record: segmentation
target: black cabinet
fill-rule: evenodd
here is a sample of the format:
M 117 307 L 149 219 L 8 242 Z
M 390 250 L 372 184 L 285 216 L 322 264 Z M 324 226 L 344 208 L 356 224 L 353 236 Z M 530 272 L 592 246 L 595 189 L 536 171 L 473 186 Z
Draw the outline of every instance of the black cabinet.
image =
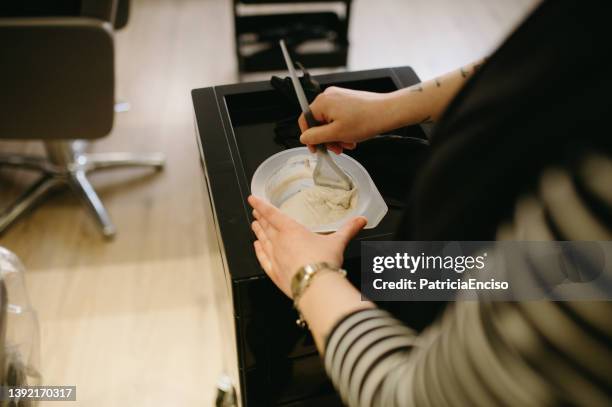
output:
M 250 229 L 252 218 L 247 200 L 251 178 L 258 165 L 271 155 L 287 147 L 275 137 L 275 123 L 300 114 L 293 105 L 284 102 L 281 96 L 266 82 L 256 82 L 197 89 L 192 91 L 198 144 L 214 217 L 215 227 L 224 268 L 221 272 L 213 271 L 225 347 L 225 362 L 227 371 L 235 382 L 242 405 L 256 406 L 267 405 L 304 405 L 316 401 L 320 405 L 339 405 L 339 401 L 326 375 L 310 334 L 295 325 L 296 314 L 289 299 L 276 289 L 258 265 L 252 246 L 254 237 Z M 391 240 L 403 213 L 392 188 L 404 189 L 404 185 L 385 185 L 386 167 L 375 168 L 355 153 L 356 157 L 369 171 L 389 206 L 389 212 L 376 228 L 362 231 L 349 246 L 345 255 L 349 277 L 354 283 L 359 284 L 359 240 Z M 358 89 L 385 92 L 411 85 L 419 81 L 412 68 L 403 67 L 365 71 L 330 74 L 315 77 L 323 87 L 334 85 Z M 419 126 L 395 130 L 393 138 L 426 139 L 426 130 Z M 388 161 L 381 157 L 375 157 L 380 162 Z M 380 150 L 375 154 L 383 154 L 385 150 Z

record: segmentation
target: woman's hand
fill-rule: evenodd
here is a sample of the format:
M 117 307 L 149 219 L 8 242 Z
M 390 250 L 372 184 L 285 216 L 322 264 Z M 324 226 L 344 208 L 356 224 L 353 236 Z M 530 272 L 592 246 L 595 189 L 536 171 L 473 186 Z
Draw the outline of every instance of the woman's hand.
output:
M 309 129 L 303 114 L 297 119 L 302 133 L 300 141 L 308 146 L 310 150 L 314 153 L 314 145 L 325 143 L 328 149 L 338 154 L 344 149 L 354 149 L 357 143 L 377 135 L 388 127 L 388 117 L 385 103 L 388 99 L 388 94 L 360 91 L 335 87 L 327 87 L 323 93 L 319 94 L 310 106 L 314 117 L 318 121 L 326 124 Z
M 324 235 L 314 233 L 289 217 L 273 206 L 254 196 L 249 196 L 248 201 L 253 208 L 253 214 L 256 220 L 251 224 L 257 238 L 254 244 L 256 256 L 262 268 L 272 280 L 287 296 L 291 297 L 291 279 L 298 269 L 307 264 L 319 262 L 327 262 L 338 267 L 342 266 L 344 249 L 350 240 L 366 225 L 367 221 L 364 217 L 356 217 L 349 221 L 339 230 L 335 233 Z
M 382 133 L 401 127 L 424 123 L 435 122 L 441 115 L 459 90 L 472 74 L 483 65 L 484 60 L 480 60 L 434 79 L 388 93 L 376 93 L 333 87 L 326 88 L 324 92 L 318 95 L 310 107 L 316 121 L 326 123 L 309 129 L 303 114 L 297 119 L 302 133 L 300 140 L 314 153 L 316 144 L 326 144 L 328 149 L 340 155 L 344 148 L 349 149 L 355 148 L 357 143 Z

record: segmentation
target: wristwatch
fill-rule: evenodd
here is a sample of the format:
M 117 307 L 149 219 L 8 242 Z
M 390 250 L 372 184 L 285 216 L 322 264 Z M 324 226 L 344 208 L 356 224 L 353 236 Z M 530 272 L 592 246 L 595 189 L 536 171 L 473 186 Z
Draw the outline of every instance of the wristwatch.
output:
M 325 262 L 321 262 L 317 263 L 308 264 L 300 268 L 293 277 L 291 283 L 291 290 L 294 306 L 299 313 L 299 317 L 296 321 L 297 325 L 304 328 L 306 324 L 298 307 L 299 300 L 305 291 L 309 286 L 312 280 L 316 274 L 322 271 L 328 271 L 340 273 L 344 277 L 346 277 L 346 270 L 340 268 Z

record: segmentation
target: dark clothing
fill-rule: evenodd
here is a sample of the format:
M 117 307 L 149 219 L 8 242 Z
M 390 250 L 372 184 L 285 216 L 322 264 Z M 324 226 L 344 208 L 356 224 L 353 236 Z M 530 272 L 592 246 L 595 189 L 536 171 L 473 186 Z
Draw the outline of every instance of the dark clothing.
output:
M 430 156 L 420 175 L 411 197 L 412 210 L 403 227 L 410 238 L 417 240 L 493 240 L 496 228 L 503 219 L 509 217 L 517 197 L 534 185 L 543 169 L 552 165 L 572 166 L 584 149 L 612 151 L 612 139 L 608 125 L 612 112 L 612 45 L 609 24 L 610 2 L 546 1 L 514 32 L 458 94 L 434 129 Z
M 606 125 L 612 114 L 612 105 L 608 100 L 612 91 L 612 46 L 607 22 L 611 14 L 607 3 L 552 0 L 542 4 L 492 56 L 457 95 L 434 130 L 431 150 L 410 197 L 408 212 L 399 238 L 422 240 L 494 240 L 502 222 L 511 221 L 503 230 L 513 238 L 541 240 L 543 236 L 560 240 L 612 240 L 612 136 Z M 443 317 L 420 335 L 379 309 L 358 311 L 340 321 L 329 335 L 325 356 L 326 369 L 346 403 L 352 406 L 546 406 L 561 405 L 608 406 L 612 401 L 612 333 L 610 322 L 612 302 L 489 302 L 460 301 L 448 307 Z M 521 195 L 529 195 L 529 206 L 513 213 Z M 541 271 L 532 267 L 531 271 L 537 277 Z M 558 166 L 562 171 L 545 171 Z
M 380 308 L 358 311 L 338 323 L 329 335 L 325 355 L 326 369 L 346 403 L 352 407 L 381 406 L 457 407 L 468 406 L 608 406 L 612 404 L 612 302 L 573 302 L 531 301 L 517 302 L 459 301 L 447 307 L 443 317 L 419 334 Z M 541 178 L 537 194 L 521 200 L 521 207 L 505 230 L 513 236 L 522 235 L 525 240 L 537 240 L 552 233 L 553 228 L 572 239 L 612 240 L 612 223 L 606 222 L 585 204 L 587 194 L 611 212 L 612 206 L 612 159 L 591 158 L 574 173 L 550 170 Z M 572 255 L 558 262 L 559 267 L 542 270 L 526 250 L 514 255 L 540 284 L 544 293 L 552 285 L 543 281 L 579 281 L 560 264 L 572 264 Z M 515 270 L 505 277 L 510 286 L 520 286 L 528 271 Z M 603 274 L 594 284 L 600 287 L 610 287 L 609 274 Z M 413 305 L 410 310 L 416 314 L 421 310 Z M 489 249 L 489 262 L 496 254 Z

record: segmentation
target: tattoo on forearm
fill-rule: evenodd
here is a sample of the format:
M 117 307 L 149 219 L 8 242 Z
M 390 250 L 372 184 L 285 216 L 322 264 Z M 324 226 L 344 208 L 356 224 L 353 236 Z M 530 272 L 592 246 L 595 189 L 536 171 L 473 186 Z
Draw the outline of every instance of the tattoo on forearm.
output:
M 487 59 L 488 58 L 483 58 L 482 60 L 476 63 L 470 68 L 466 69 L 463 67 L 460 68 L 460 72 L 463 78 L 467 78 L 469 75 L 474 74 L 486 63 Z
M 419 122 L 419 124 L 429 124 L 433 123 L 433 120 L 431 116 L 427 116 L 426 118 Z
M 460 67 L 459 72 L 463 78 L 467 78 L 471 75 L 475 73 L 484 65 L 488 58 L 483 58 L 482 60 L 476 63 L 470 68 Z M 424 92 L 423 84 L 418 84 L 410 88 L 410 92 Z M 433 79 L 435 86 L 439 88 L 442 85 L 440 77 L 437 77 Z M 429 117 L 420 123 L 427 123 L 432 122 L 431 118 Z

